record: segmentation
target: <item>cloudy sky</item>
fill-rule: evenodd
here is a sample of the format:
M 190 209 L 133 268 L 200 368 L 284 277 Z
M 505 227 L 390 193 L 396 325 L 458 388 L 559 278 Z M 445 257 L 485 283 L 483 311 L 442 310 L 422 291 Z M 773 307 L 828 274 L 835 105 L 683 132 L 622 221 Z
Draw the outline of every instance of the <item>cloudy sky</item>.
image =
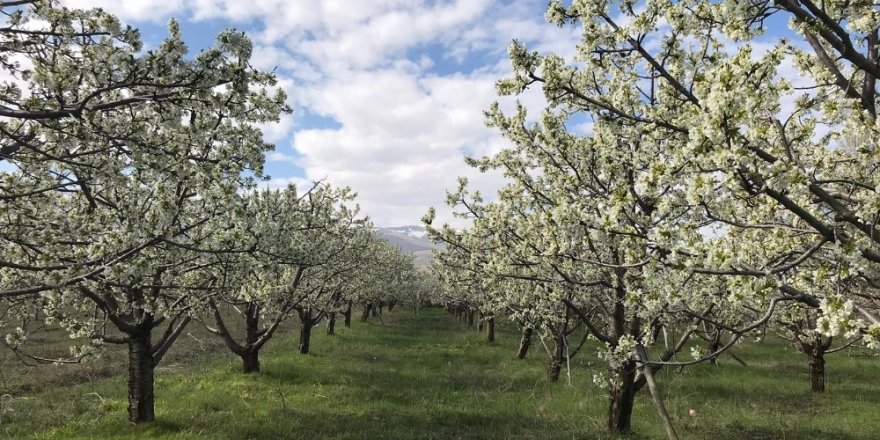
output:
M 320 180 L 351 187 L 358 192 L 361 209 L 381 226 L 416 224 L 430 206 L 443 207 L 446 189 L 454 189 L 458 175 L 468 176 L 476 186 L 490 192 L 501 183 L 497 175 L 482 175 L 463 164 L 463 154 L 480 155 L 499 150 L 505 143 L 494 130 L 485 127 L 482 113 L 495 99 L 494 82 L 509 72 L 506 51 L 512 39 L 524 40 L 537 50 L 571 53 L 577 40 L 577 29 L 559 29 L 543 22 L 546 0 L 514 1 L 468 0 L 184 0 L 159 2 L 139 0 L 67 0 L 68 7 L 102 7 L 140 29 L 147 45 L 157 43 L 165 35 L 168 18 L 177 18 L 192 52 L 209 46 L 222 28 L 245 30 L 255 43 L 254 66 L 265 69 L 275 69 L 295 111 L 279 124 L 265 128 L 266 137 L 276 144 L 276 150 L 266 158 L 271 187 Z M 538 93 L 524 98 L 540 107 Z M 440 221 L 449 219 L 441 210 Z

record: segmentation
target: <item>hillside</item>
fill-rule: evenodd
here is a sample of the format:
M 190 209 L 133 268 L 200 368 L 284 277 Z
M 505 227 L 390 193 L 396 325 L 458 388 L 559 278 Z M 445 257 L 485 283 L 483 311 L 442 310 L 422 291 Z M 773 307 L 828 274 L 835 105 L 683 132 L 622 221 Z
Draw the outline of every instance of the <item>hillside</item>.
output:
M 387 239 L 391 245 L 399 248 L 401 253 L 415 255 L 415 267 L 422 268 L 429 266 L 432 260 L 432 256 L 431 251 L 435 249 L 434 245 L 427 237 L 424 227 L 412 225 L 407 226 L 391 227 L 379 227 L 375 229 L 379 234 Z

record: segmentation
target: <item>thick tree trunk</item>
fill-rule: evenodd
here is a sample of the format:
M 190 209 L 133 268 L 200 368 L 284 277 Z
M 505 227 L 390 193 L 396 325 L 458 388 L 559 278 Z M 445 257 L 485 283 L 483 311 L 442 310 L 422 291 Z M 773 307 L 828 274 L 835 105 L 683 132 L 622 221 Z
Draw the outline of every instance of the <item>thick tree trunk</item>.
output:
M 824 351 L 819 351 L 818 353 L 814 353 L 809 356 L 811 391 L 814 392 L 825 392 L 825 366 Z
M 309 354 L 311 332 L 314 325 L 311 310 L 307 310 L 300 313 L 301 327 L 300 331 L 299 350 L 300 354 Z
M 479 313 L 477 319 L 477 330 L 481 332 L 484 330 L 484 317 L 482 313 Z
M 361 322 L 367 322 L 368 319 L 370 314 L 371 309 L 371 305 L 368 304 L 364 306 L 363 312 L 361 318 Z
M 635 373 L 635 365 L 633 361 L 629 361 L 624 363 L 620 369 L 611 373 L 616 373 L 619 377 L 618 385 L 609 387 L 608 429 L 611 433 L 616 434 L 629 432 L 631 427 L 631 418 L 633 410 L 635 393 L 634 379 Z
M 259 354 L 259 349 L 255 345 L 259 337 L 259 325 L 260 315 L 258 306 L 254 305 L 253 303 L 249 303 L 244 313 L 245 317 L 246 343 L 243 352 L 239 354 L 243 362 L 243 369 L 244 373 L 256 373 L 260 371 Z
M 548 374 L 548 379 L 552 382 L 557 382 L 559 379 L 564 359 L 564 345 L 563 336 L 561 332 L 558 334 L 554 335 L 554 350 L 551 356 Z
M 152 329 L 147 326 L 134 333 L 128 335 L 129 339 L 128 345 L 129 351 L 129 376 L 128 383 L 129 405 L 128 409 L 130 422 L 135 423 L 149 422 L 155 420 L 154 403 L 154 361 L 151 344 Z
M 327 325 L 326 327 L 327 335 L 335 335 L 335 331 L 336 313 L 331 313 L 328 317 Z
M 388 310 L 389 312 L 392 311 L 396 304 L 396 301 L 389 301 L 388 306 Z
M 260 372 L 259 350 L 255 349 L 251 349 L 243 352 L 240 356 L 243 362 L 243 371 L 248 374 L 252 373 L 256 373 Z
M 531 340 L 533 329 L 528 327 L 523 329 L 521 339 L 518 350 L 516 356 L 517 359 L 524 359 L 527 354 L 531 344 Z
M 486 325 L 487 332 L 486 334 L 487 342 L 491 343 L 495 341 L 495 319 L 496 318 L 492 317 L 487 320 Z
M 344 325 L 346 328 L 350 328 L 351 326 L 352 307 L 351 303 L 349 303 L 344 313 Z
M 825 391 L 825 356 L 826 352 L 831 346 L 833 338 L 815 337 L 808 339 L 804 339 L 800 341 L 800 347 L 802 352 L 807 356 L 809 365 L 811 389 L 812 392 L 820 393 Z
M 467 324 L 469 328 L 473 328 L 475 319 L 474 313 L 471 309 L 466 312 L 467 318 Z
M 630 359 L 609 371 L 613 380 L 609 387 L 608 430 L 612 435 L 630 432 L 631 427 L 631 420 L 634 403 L 634 399 L 637 389 L 634 382 L 636 371 L 636 362 Z M 620 271 L 615 274 L 620 282 L 615 288 L 615 294 L 616 300 L 613 311 L 607 322 L 609 333 L 612 338 L 617 344 L 624 335 L 640 335 L 640 321 L 637 316 L 627 319 L 627 311 L 625 307 L 626 290 L 623 281 L 624 272 Z

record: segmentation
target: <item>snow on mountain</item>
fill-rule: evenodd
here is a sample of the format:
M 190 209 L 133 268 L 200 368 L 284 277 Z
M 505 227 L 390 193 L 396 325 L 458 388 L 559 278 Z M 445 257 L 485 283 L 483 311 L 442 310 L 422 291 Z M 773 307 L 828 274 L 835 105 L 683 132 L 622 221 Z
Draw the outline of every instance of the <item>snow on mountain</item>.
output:
M 403 252 L 408 253 L 416 251 L 430 250 L 434 249 L 434 245 L 426 236 L 426 232 L 422 226 L 402 226 L 400 227 L 380 227 L 376 228 L 377 232 L 386 239 L 393 245 L 399 247 Z
M 431 251 L 436 248 L 433 242 L 428 239 L 424 228 L 420 226 L 410 225 L 405 226 L 393 227 L 377 227 L 376 230 L 382 237 L 386 238 L 391 245 L 399 248 L 402 253 L 407 254 L 412 254 L 416 256 L 416 267 L 425 267 L 429 265 L 432 259 Z
M 426 232 L 424 227 L 419 226 L 410 225 L 406 226 L 384 228 L 379 228 L 390 232 L 408 235 L 417 238 L 421 239 L 426 237 Z

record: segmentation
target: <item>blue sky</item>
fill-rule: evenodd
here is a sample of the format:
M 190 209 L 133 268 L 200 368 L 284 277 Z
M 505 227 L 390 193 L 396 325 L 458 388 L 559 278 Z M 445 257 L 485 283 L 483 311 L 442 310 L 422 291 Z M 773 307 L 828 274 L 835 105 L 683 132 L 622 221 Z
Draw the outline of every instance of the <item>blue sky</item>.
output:
M 276 151 L 267 156 L 266 172 L 273 177 L 268 186 L 301 185 L 323 178 L 335 185 L 350 185 L 358 194 L 362 211 L 383 227 L 417 223 L 430 206 L 443 208 L 446 189 L 454 189 L 458 175 L 467 175 L 477 187 L 489 193 L 502 184 L 500 175 L 482 175 L 463 164 L 462 152 L 481 155 L 498 151 L 506 144 L 495 130 L 485 127 L 482 113 L 495 99 L 494 82 L 508 73 L 507 47 L 514 38 L 528 42 L 537 50 L 573 52 L 577 38 L 577 29 L 558 29 L 544 22 L 545 1 L 439 0 L 353 0 L 319 1 L 277 0 L 188 0 L 160 2 L 137 0 L 64 0 L 69 7 L 102 7 L 140 29 L 147 45 L 156 45 L 166 33 L 167 20 L 173 17 L 180 21 L 182 34 L 193 52 L 210 46 L 216 33 L 227 27 L 246 31 L 256 45 L 252 65 L 275 70 L 295 112 L 276 125 L 263 128 L 267 138 L 276 144 Z M 544 104 L 539 92 L 521 98 L 539 108 Z M 440 220 L 450 220 L 449 213 L 441 210 Z

